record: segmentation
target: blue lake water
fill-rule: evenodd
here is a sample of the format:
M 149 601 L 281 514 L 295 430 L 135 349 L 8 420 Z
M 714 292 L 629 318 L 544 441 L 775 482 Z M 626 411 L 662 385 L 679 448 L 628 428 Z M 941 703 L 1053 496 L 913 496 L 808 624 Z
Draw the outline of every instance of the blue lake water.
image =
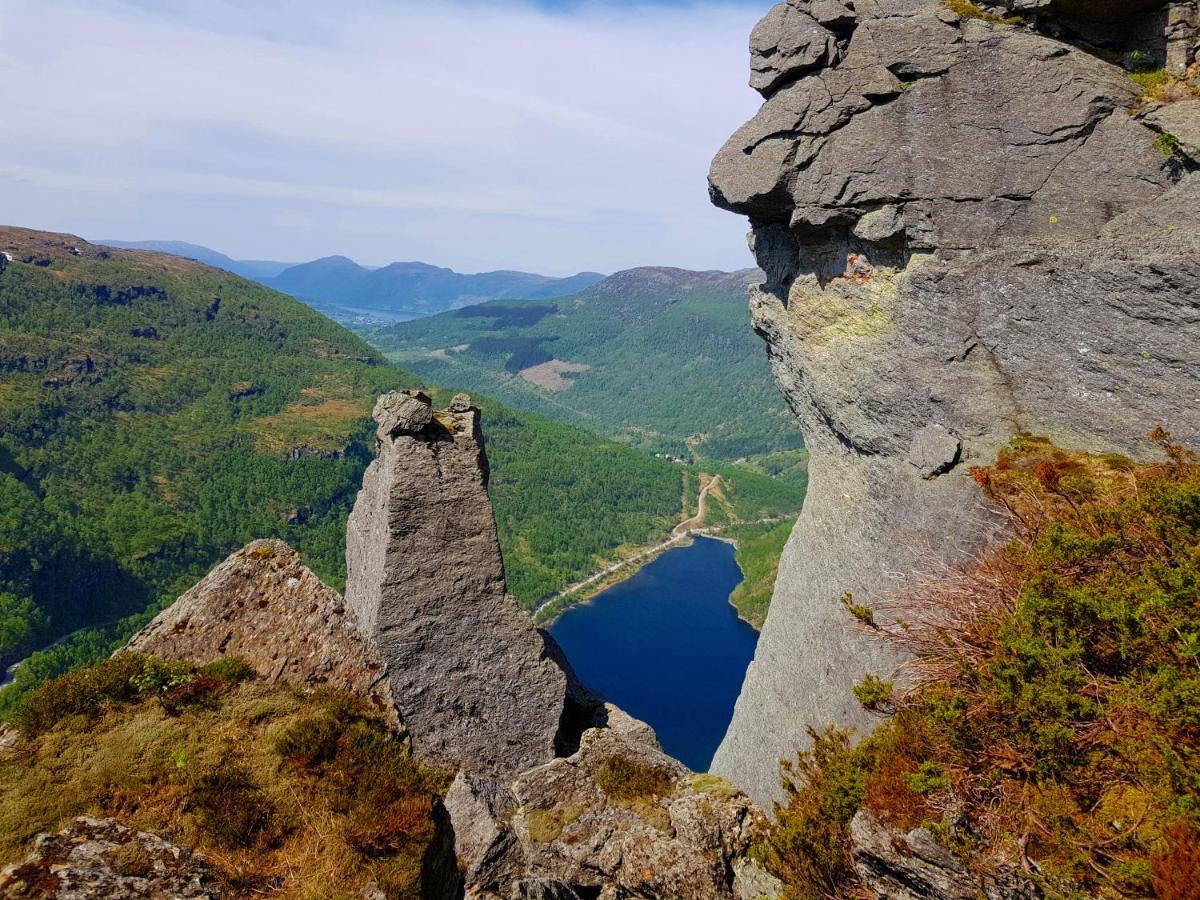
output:
M 597 595 L 591 602 L 567 610 L 550 629 L 583 682 L 632 715 L 653 726 L 664 749 L 696 771 L 706 771 L 732 717 L 733 708 L 757 642 L 757 632 L 738 618 L 727 597 L 741 579 L 731 544 L 698 536 L 691 546 L 668 550 L 627 580 Z

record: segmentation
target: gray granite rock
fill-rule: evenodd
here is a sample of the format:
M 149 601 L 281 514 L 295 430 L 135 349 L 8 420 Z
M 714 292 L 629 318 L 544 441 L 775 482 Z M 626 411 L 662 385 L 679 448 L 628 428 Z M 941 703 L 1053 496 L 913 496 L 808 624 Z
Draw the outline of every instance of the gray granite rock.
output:
M 373 411 L 373 417 L 378 424 L 377 435 L 380 441 L 403 434 L 416 434 L 432 422 L 432 411 L 430 398 L 419 391 L 393 391 L 379 397 Z
M 488 470 L 477 410 L 433 412 L 423 395 L 390 395 L 377 402 L 380 438 L 377 457 L 368 467 L 347 528 L 347 605 L 364 634 L 377 646 L 387 665 L 392 694 L 410 734 L 414 755 L 432 764 L 477 775 L 507 778 L 553 758 L 571 738 L 563 730 L 575 689 L 568 665 L 556 646 L 506 592 L 502 561 L 486 487 Z
M 328 685 L 354 692 L 369 699 L 394 729 L 402 730 L 386 677 L 386 667 L 380 654 L 360 633 L 347 616 L 342 597 L 301 563 L 299 555 L 282 540 L 258 540 L 235 552 L 128 641 L 125 650 L 203 665 L 225 656 L 239 656 L 266 680 L 307 688 Z
M 470 897 L 643 897 L 732 899 L 752 885 L 771 886 L 771 879 L 746 858 L 753 831 L 763 819 L 744 794 L 714 776 L 695 775 L 660 750 L 645 726 L 623 715 L 612 719 L 613 726 L 585 730 L 578 752 L 520 774 L 505 798 L 471 778 L 457 780 L 446 802 L 462 817 L 472 810 L 473 821 L 487 823 L 459 845 L 470 852 L 460 854 Z M 663 787 L 658 793 L 627 797 L 611 793 L 597 773 L 614 760 L 660 772 Z
M 1123 70 L 1045 33 L 953 16 L 939 0 L 864 0 L 840 60 L 802 74 L 774 92 L 718 154 L 711 170 L 710 193 L 717 204 L 750 217 L 752 246 L 767 279 L 751 291 L 752 326 L 764 337 L 777 382 L 804 429 L 811 455 L 809 495 L 781 562 L 775 596 L 729 730 L 712 766 L 764 804 L 779 796 L 778 760 L 807 745 L 807 728 L 838 724 L 869 730 L 878 718 L 860 708 L 850 689 L 868 673 L 889 677 L 904 658 L 846 613 L 838 599 L 848 592 L 871 607 L 916 573 L 926 575 L 967 559 L 1002 528 L 965 470 L 989 462 L 1017 430 L 1047 434 L 1063 446 L 1146 455 L 1145 434 L 1160 421 L 1185 443 L 1200 442 L 1200 181 L 1155 147 L 1156 131 L 1127 111 L 1138 99 Z
M 815 68 L 836 62 L 840 52 L 835 34 L 819 23 L 797 3 L 780 3 L 756 26 L 750 38 L 751 68 L 750 86 L 767 96 L 785 81 Z
M 1178 152 L 1185 154 L 1195 164 L 1200 165 L 1200 99 L 1190 99 L 1162 105 L 1156 105 L 1143 114 L 1143 121 L 1156 131 L 1167 136 L 1174 141 Z
M 125 827 L 114 820 L 79 817 L 57 834 L 40 834 L 28 859 L 0 871 L 0 896 L 8 898 L 52 898 L 64 900 L 141 900 L 145 898 L 171 898 L 175 900 L 210 900 L 228 895 L 203 856 L 150 834 Z
M 939 844 L 928 829 L 919 828 L 903 833 L 890 828 L 864 810 L 856 814 L 850 825 L 851 848 L 856 872 L 863 883 L 877 897 L 889 900 L 1035 900 L 1042 895 L 1032 882 L 1011 871 L 994 872 L 985 878 L 970 873 L 948 849 Z

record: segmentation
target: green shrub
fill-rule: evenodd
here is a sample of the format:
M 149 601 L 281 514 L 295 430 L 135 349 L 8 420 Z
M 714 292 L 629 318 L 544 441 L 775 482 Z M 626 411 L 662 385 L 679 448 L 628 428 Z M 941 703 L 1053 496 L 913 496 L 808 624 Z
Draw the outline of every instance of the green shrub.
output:
M 1029 872 L 1046 896 L 1194 896 L 1195 864 L 1200 852 L 1200 672 L 1200 461 L 1159 429 L 1151 435 L 1168 462 L 1150 465 L 1062 450 L 1043 438 L 1022 434 L 1000 453 L 995 467 L 971 470 L 986 495 L 1011 514 L 1015 537 L 1009 544 L 983 556 L 973 571 L 900 600 L 915 609 L 913 627 L 880 629 L 917 655 L 918 685 L 895 704 L 896 714 L 855 747 L 843 731 L 815 735 L 812 749 L 784 768 L 785 802 L 776 807 L 776 823 L 755 850 L 798 898 L 854 891 L 846 825 L 861 807 L 900 832 L 921 824 L 980 872 L 1000 866 Z M 869 679 L 854 691 L 867 706 L 885 698 L 885 683 Z M 962 818 L 942 819 L 944 809 L 960 810 Z
M 63 720 L 71 716 L 96 714 L 107 704 L 129 700 L 139 693 L 133 681 L 143 670 L 147 658 L 132 654 L 121 654 L 110 659 L 74 671 L 50 680 L 23 697 L 13 714 L 12 721 L 25 736 L 32 736 L 52 729 Z
M 832 896 L 854 878 L 850 855 L 848 824 L 865 799 L 867 767 L 864 754 L 852 749 L 849 731 L 832 729 L 820 733 L 810 730 L 812 749 L 798 754 L 796 761 L 784 761 L 781 781 L 785 800 L 775 804 L 775 825 L 753 848 L 753 855 L 787 885 L 790 897 Z
M 926 795 L 949 787 L 951 782 L 941 764 L 932 760 L 927 760 L 921 763 L 917 771 L 906 776 L 906 782 L 909 788 L 914 792 L 921 795 Z
M 885 711 L 891 707 L 893 691 L 893 683 L 889 681 L 884 681 L 873 675 L 867 675 L 862 682 L 854 687 L 853 691 L 862 706 L 866 709 L 880 711 Z
M 210 676 L 231 683 L 239 683 L 253 679 L 256 675 L 255 670 L 244 660 L 237 656 L 225 656 L 203 666 L 198 670 L 200 674 Z
M 1162 132 L 1156 138 L 1154 142 L 1155 148 L 1168 158 L 1186 158 L 1182 150 L 1178 140 L 1175 136 L 1167 132 Z
M 872 609 L 866 605 L 860 604 L 855 602 L 851 593 L 847 592 L 841 595 L 839 601 L 848 612 L 861 623 L 873 628 L 877 627 Z
M 138 693 L 166 693 L 185 684 L 195 677 L 194 668 L 189 664 L 180 661 L 159 659 L 154 657 L 145 657 L 141 670 L 131 676 L 130 683 Z

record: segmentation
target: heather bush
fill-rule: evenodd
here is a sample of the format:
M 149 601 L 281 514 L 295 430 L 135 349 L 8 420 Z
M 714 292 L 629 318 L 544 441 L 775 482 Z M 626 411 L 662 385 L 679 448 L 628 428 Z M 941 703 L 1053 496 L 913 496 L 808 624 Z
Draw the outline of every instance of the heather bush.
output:
M 188 803 L 202 831 L 218 845 L 231 848 L 253 848 L 272 824 L 276 814 L 273 804 L 269 801 L 247 771 L 239 766 L 222 763 L 202 775 L 188 793 Z
M 1151 435 L 1166 461 L 1139 465 L 1115 454 L 1097 457 L 1059 449 L 1043 438 L 1019 434 L 992 467 L 971 470 L 980 487 L 1012 518 L 1013 539 L 983 555 L 966 570 L 925 584 L 884 604 L 904 620 L 904 626 L 871 625 L 914 653 L 915 687 L 892 701 L 897 714 L 857 746 L 841 731 L 815 736 L 813 748 L 784 767 L 785 801 L 776 808 L 777 824 L 758 844 L 762 860 L 786 881 L 795 897 L 853 891 L 847 825 L 857 810 L 864 807 L 899 830 L 924 825 L 980 871 L 999 865 L 1028 873 L 1048 896 L 1196 897 L 1200 793 L 1200 463 L 1159 429 Z M 866 706 L 882 703 L 884 682 L 869 678 L 855 691 Z

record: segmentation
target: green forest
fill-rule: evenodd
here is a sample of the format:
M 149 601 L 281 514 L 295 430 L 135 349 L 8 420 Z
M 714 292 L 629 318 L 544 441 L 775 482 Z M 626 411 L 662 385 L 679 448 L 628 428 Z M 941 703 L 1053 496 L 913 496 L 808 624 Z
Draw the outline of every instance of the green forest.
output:
M 773 381 L 762 341 L 751 330 L 747 305 L 748 273 L 691 272 L 674 269 L 638 269 L 618 273 L 573 297 L 536 301 L 504 300 L 480 304 L 426 318 L 364 331 L 364 336 L 396 362 L 439 384 L 456 384 L 640 448 L 701 461 L 733 460 L 803 447 L 802 436 Z
M 344 580 L 344 523 L 370 456 L 369 410 L 378 393 L 423 380 L 388 363 L 362 340 L 290 297 L 201 264 L 165 255 L 101 249 L 67 236 L 3 228 L 0 246 L 14 257 L 0 269 L 0 661 L 5 664 L 80 629 L 88 629 L 29 659 L 17 669 L 15 687 L 0 694 L 0 708 L 48 676 L 107 652 L 231 551 L 257 537 L 287 539 L 325 581 L 340 588 Z M 666 532 L 681 516 L 686 468 L 570 427 L 478 397 L 484 410 L 483 425 L 492 471 L 491 491 L 511 591 L 527 608 L 590 571 L 624 545 L 649 540 Z M 740 472 L 748 510 L 777 504 L 769 476 Z

